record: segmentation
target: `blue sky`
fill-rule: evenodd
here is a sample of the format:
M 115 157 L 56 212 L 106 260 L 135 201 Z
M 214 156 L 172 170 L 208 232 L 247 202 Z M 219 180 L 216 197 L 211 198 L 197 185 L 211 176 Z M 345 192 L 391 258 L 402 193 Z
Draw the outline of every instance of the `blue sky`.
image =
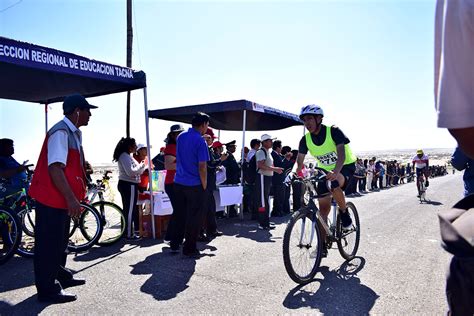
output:
M 236 99 L 246 99 L 295 113 L 304 105 L 312 103 L 320 104 L 325 110 L 325 123 L 338 125 L 348 136 L 355 151 L 389 149 L 454 147 L 455 143 L 445 130 L 437 129 L 433 92 L 434 1 L 181 1 L 143 1 L 134 0 L 134 45 L 133 68 L 144 70 L 147 74 L 149 108 L 153 109 Z M 126 65 L 126 1 L 97 0 L 91 1 L 42 1 L 24 0 L 0 13 L 0 35 L 66 51 L 115 64 Z M 110 162 L 115 143 L 125 134 L 125 93 L 89 99 L 101 108 L 94 111 L 89 126 L 83 129 L 86 155 L 93 163 Z M 17 159 L 35 161 L 43 140 L 44 128 L 43 106 L 8 100 L 0 100 L 0 136 L 15 139 Z M 143 92 L 132 92 L 132 135 L 139 141 L 145 141 Z M 161 146 L 171 123 L 152 119 L 150 127 L 153 153 Z M 292 147 L 296 146 L 303 132 L 302 127 L 270 132 Z M 51 104 L 49 120 L 51 125 L 62 117 L 61 104 Z M 222 131 L 222 142 L 240 138 L 240 133 Z M 18 2 L 14 0 L 0 0 L 0 11 Z M 257 137 L 262 133 L 249 133 L 246 138 Z

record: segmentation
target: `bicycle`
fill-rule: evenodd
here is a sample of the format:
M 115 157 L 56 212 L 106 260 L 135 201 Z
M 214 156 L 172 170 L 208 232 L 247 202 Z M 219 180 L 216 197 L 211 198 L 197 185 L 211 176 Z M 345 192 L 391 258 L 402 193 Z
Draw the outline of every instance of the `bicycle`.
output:
M 112 202 L 105 201 L 104 197 L 104 193 L 107 189 L 110 178 L 108 175 L 111 171 L 105 171 L 103 175 L 102 179 L 96 180 L 97 184 L 89 184 L 89 187 L 85 203 L 90 204 L 100 212 L 101 219 L 101 223 L 103 227 L 102 235 L 97 242 L 98 245 L 104 246 L 108 246 L 113 244 L 120 240 L 125 231 L 125 218 L 123 214 L 123 210 L 116 204 Z M 98 197 L 100 201 L 93 202 Z
M 422 174 L 420 174 L 420 175 L 421 176 L 417 177 L 417 181 L 418 195 L 420 202 L 420 203 L 427 202 L 426 195 L 426 191 L 427 189 L 425 185 L 424 175 Z
M 295 212 L 287 224 L 283 239 L 283 256 L 285 268 L 291 279 L 297 283 L 302 284 L 310 282 L 314 277 L 320 265 L 323 255 L 324 247 L 328 250 L 332 248 L 333 243 L 336 243 L 340 254 L 345 260 L 352 260 L 355 256 L 359 247 L 360 235 L 360 223 L 358 213 L 355 205 L 351 202 L 346 202 L 347 210 L 350 214 L 353 221 L 351 229 L 343 229 L 341 220 L 337 205 L 334 199 L 331 200 L 331 212 L 327 224 L 321 216 L 315 200 L 329 194 L 319 195 L 315 192 L 317 183 L 326 183 L 329 187 L 330 183 L 326 178 L 326 170 L 317 167 L 318 174 L 317 174 L 308 179 L 302 179 L 306 186 L 308 191 L 309 197 L 307 205 Z M 326 240 L 324 241 L 320 226 L 322 227 L 326 235 Z
M 20 191 L 18 191 L 0 200 L 0 204 L 3 208 L 7 208 L 18 217 L 20 228 L 23 232 L 20 243 L 17 249 L 17 253 L 22 256 L 30 258 L 34 256 L 34 249 L 35 241 L 34 236 L 36 213 L 36 202 L 27 195 L 25 187 Z M 92 206 L 81 203 L 82 212 L 80 216 L 71 218 L 70 231 L 69 236 L 68 251 L 73 252 L 82 252 L 91 248 L 99 239 L 102 233 L 101 217 L 98 211 Z
M 14 212 L 7 208 L 0 207 L 0 265 L 2 265 L 8 261 L 16 252 L 18 248 L 21 241 L 22 232 L 21 227 L 20 220 Z

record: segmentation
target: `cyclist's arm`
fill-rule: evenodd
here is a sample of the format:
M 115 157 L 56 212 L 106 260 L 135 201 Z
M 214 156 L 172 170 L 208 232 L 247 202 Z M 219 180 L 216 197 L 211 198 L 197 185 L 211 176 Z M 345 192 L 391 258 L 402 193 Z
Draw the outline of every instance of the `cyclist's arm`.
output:
M 304 164 L 305 154 L 299 153 L 298 154 L 297 159 L 296 163 L 297 163 L 296 173 L 300 173 L 302 170 Z
M 335 173 L 340 173 L 344 165 L 345 157 L 345 151 L 344 144 L 340 144 L 336 146 L 337 156 L 338 157 L 337 160 L 335 169 L 332 171 Z

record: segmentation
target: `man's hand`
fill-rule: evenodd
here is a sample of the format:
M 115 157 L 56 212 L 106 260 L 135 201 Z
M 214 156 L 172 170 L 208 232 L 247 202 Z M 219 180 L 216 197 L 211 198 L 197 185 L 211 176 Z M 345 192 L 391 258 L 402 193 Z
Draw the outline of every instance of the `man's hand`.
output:
M 82 210 L 79 202 L 77 199 L 67 200 L 68 208 L 68 212 L 69 216 L 74 217 L 78 217 L 80 214 L 81 216 Z
M 339 174 L 339 172 L 328 171 L 326 177 L 328 181 L 332 181 L 337 180 L 337 178 Z
M 279 174 L 282 174 L 283 172 L 283 168 L 279 167 L 275 167 L 274 166 L 273 171 Z

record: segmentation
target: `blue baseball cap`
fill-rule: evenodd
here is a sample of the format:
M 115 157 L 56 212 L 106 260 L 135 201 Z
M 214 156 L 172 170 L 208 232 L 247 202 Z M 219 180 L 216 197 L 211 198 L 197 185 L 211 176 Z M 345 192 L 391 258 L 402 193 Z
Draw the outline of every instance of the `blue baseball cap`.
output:
M 66 115 L 72 113 L 76 108 L 83 109 L 95 109 L 99 107 L 89 104 L 88 102 L 82 95 L 78 94 L 74 94 L 74 95 L 67 96 L 64 100 L 63 105 L 63 111 L 64 115 Z

